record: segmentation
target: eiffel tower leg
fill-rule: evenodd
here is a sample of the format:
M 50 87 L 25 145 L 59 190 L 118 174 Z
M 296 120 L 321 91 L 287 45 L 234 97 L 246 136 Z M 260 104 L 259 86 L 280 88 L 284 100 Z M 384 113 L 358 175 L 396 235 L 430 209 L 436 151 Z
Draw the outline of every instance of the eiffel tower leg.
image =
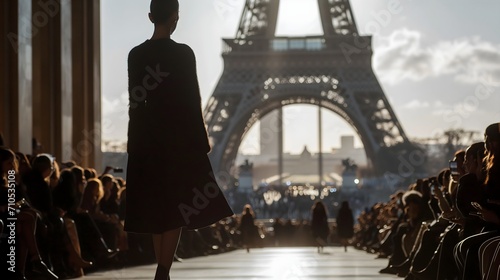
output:
M 279 186 L 283 186 L 283 174 L 284 170 L 283 153 L 283 144 L 284 140 L 283 135 L 283 108 L 279 108 L 278 128 L 278 162 L 279 168 L 278 166 L 279 182 Z
M 323 179 L 323 160 L 322 143 L 322 139 L 323 135 L 322 130 L 323 129 L 322 122 L 322 107 L 318 105 L 318 161 L 319 181 L 319 186 L 321 186 Z

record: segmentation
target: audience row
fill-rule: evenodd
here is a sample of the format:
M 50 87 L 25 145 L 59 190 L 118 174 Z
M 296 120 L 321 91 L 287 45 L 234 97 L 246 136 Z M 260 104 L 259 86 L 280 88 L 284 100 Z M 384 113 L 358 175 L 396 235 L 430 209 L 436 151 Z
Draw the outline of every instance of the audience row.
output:
M 32 156 L 16 153 L 5 147 L 0 147 L 0 171 L 2 179 L 0 183 L 0 249 L 2 258 L 8 255 L 12 244 L 16 245 L 12 254 L 15 258 L 15 275 L 8 279 L 29 279 L 33 278 L 54 279 L 64 279 L 82 276 L 86 272 L 104 268 L 155 262 L 152 244 L 151 236 L 127 233 L 122 229 L 125 215 L 126 181 L 107 173 L 114 169 L 109 167 L 100 175 L 92 168 L 82 168 L 73 162 L 59 163 L 49 154 L 39 154 Z M 220 222 L 208 228 L 183 233 L 177 254 L 183 258 L 227 251 L 238 245 L 236 221 L 229 219 Z M 16 217 L 15 228 L 8 227 L 12 217 Z M 15 237 L 14 241 L 8 240 L 11 235 Z
M 500 279 L 500 257 L 498 253 L 500 249 L 500 122 L 486 127 L 484 142 L 474 143 L 465 150 L 457 151 L 454 158 L 450 163 L 450 168 L 444 169 L 438 176 L 419 180 L 410 186 L 407 191 L 394 193 L 388 202 L 375 204 L 372 208 L 362 213 L 358 218 L 359 226 L 356 236 L 355 242 L 358 247 L 377 254 L 381 257 L 389 258 L 388 266 L 379 272 L 384 273 L 395 274 L 406 279 L 457 279 L 470 280 L 481 279 L 485 280 Z

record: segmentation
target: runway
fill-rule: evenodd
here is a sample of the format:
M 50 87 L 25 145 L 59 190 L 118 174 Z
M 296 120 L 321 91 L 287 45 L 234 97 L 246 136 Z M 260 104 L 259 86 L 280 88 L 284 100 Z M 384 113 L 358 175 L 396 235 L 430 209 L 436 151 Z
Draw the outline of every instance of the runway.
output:
M 296 280 L 325 279 L 353 280 L 398 279 L 391 275 L 378 274 L 379 270 L 387 265 L 387 259 L 375 259 L 375 255 L 350 248 L 348 252 L 344 252 L 343 248 L 337 247 L 327 247 L 321 255 L 317 253 L 316 248 L 310 247 L 302 247 L 298 248 L 270 248 L 252 249 L 248 254 L 244 249 L 212 256 L 194 258 L 174 263 L 170 276 L 172 280 L 199 280 L 204 279 L 247 280 L 270 279 Z M 85 276 L 84 279 L 107 280 L 129 279 L 140 280 L 152 280 L 154 276 L 156 265 L 147 265 L 117 270 L 98 272 Z

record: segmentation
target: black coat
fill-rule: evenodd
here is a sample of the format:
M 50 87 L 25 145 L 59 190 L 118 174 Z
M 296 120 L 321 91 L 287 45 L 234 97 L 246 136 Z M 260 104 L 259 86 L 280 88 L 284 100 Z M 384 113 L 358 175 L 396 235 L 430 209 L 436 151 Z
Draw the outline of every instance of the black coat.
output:
M 196 72 L 195 53 L 186 45 L 178 44 L 170 39 L 147 40 L 147 41 L 131 50 L 128 61 L 130 106 L 129 110 L 128 153 L 127 192 L 125 226 L 126 231 L 149 233 L 159 233 L 180 227 L 195 228 L 204 227 L 233 214 L 216 182 L 207 154 L 210 148 L 201 109 L 201 100 Z
M 341 207 L 339 210 L 336 220 L 338 237 L 343 238 L 349 238 L 353 237 L 354 233 L 354 220 L 351 208 Z
M 328 237 L 329 233 L 329 230 L 328 219 L 326 211 L 322 208 L 317 208 L 312 211 L 311 229 L 312 229 L 313 238 L 320 238 L 326 241 Z

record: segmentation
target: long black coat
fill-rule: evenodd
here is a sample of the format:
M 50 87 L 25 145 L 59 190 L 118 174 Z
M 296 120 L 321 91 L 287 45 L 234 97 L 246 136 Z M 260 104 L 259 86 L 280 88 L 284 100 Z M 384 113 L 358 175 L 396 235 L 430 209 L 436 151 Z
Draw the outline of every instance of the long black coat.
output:
M 324 208 L 317 208 L 312 211 L 312 215 L 311 226 L 313 237 L 314 239 L 319 238 L 323 239 L 325 242 L 327 239 L 329 234 L 329 230 L 328 219 L 327 214 Z
M 127 231 L 147 233 L 158 233 L 181 227 L 186 227 L 192 229 L 207 226 L 223 218 L 233 214 L 216 182 L 207 154 L 210 148 L 201 110 L 201 101 L 196 72 L 195 54 L 187 45 L 179 44 L 170 39 L 147 40 L 147 41 L 131 50 L 128 61 L 130 106 L 129 110 L 128 153 L 127 193 L 125 227 Z
M 341 238 L 352 238 L 354 234 L 354 221 L 353 214 L 351 209 L 347 207 L 341 207 L 336 218 L 337 230 L 338 236 Z

